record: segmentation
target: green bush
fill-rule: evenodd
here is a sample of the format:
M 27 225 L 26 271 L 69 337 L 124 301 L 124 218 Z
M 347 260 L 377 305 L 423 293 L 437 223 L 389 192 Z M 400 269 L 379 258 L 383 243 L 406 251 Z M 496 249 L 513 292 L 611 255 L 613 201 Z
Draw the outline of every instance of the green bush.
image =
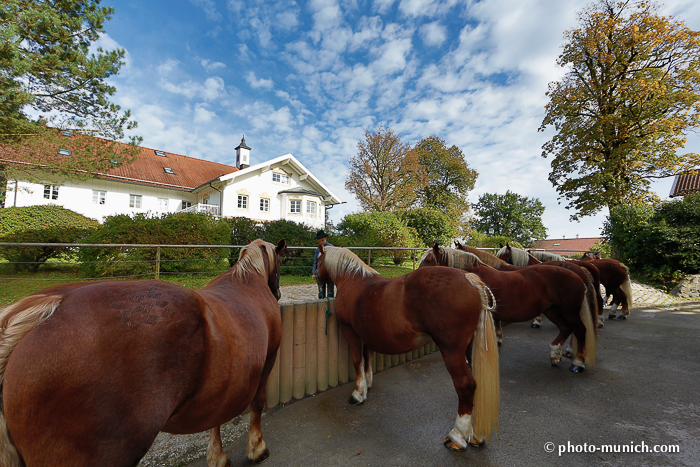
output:
M 399 247 L 408 248 L 419 248 L 423 246 L 419 238 L 416 229 L 408 226 L 394 212 L 366 212 L 364 213 L 352 214 L 345 216 L 338 226 L 338 230 L 344 238 L 345 246 Z M 393 250 L 376 254 L 386 256 L 391 256 L 395 264 L 401 264 L 411 253 L 407 250 Z
M 140 213 L 133 216 L 119 215 L 106 218 L 105 222 L 91 235 L 84 239 L 84 243 L 141 244 L 190 245 L 228 245 L 231 238 L 229 223 L 201 213 L 184 213 L 166 214 L 159 217 Z M 155 272 L 156 248 L 92 248 L 81 248 L 80 254 L 81 268 L 92 277 L 151 274 Z M 165 273 L 174 272 L 191 272 L 217 269 L 226 266 L 221 261 L 229 256 L 229 250 L 222 248 L 213 249 L 199 248 L 161 248 L 160 259 L 160 271 Z
M 429 208 L 414 209 L 398 213 L 399 218 L 409 227 L 414 228 L 423 246 L 427 247 L 434 243 L 441 245 L 449 245 L 453 238 L 457 238 L 458 226 L 456 219 L 451 218 L 445 214 Z
M 611 244 L 613 255 L 629 266 L 632 271 L 658 282 L 665 281 L 677 281 L 683 274 L 700 274 L 700 192 L 678 200 L 664 202 L 656 206 L 641 204 L 622 205 L 614 208 L 604 225 L 604 235 Z
M 98 222 L 73 211 L 54 205 L 44 205 L 42 206 L 16 207 L 5 208 L 0 210 L 0 242 L 47 243 L 74 243 L 90 234 L 98 226 Z M 1 247 L 0 256 L 14 263 L 14 271 L 29 270 L 35 273 L 41 264 L 45 263 L 48 259 L 57 257 L 64 254 L 73 254 L 68 247 Z
M 525 247 L 520 243 L 510 238 L 510 237 L 498 235 L 490 236 L 475 230 L 469 233 L 469 238 L 466 243 L 468 245 L 477 248 L 492 248 L 497 250 L 506 245 L 523 249 Z

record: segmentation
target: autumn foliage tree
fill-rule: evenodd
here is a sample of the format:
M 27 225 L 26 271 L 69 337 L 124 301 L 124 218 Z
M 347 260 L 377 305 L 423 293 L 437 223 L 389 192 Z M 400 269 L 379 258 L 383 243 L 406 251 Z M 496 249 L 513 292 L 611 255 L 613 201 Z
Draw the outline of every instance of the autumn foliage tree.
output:
M 365 131 L 365 140 L 358 142 L 358 152 L 350 161 L 349 174 L 344 185 L 348 191 L 356 196 L 362 208 L 367 211 L 393 211 L 411 208 L 415 204 L 418 191 L 427 184 L 425 172 L 419 162 L 418 155 L 410 150 L 410 146 L 402 142 L 400 136 L 390 129 L 380 126 L 375 132 Z
M 700 124 L 700 34 L 687 28 L 682 22 L 657 14 L 658 6 L 653 2 L 600 0 L 579 14 L 580 27 L 565 33 L 566 42 L 557 63 L 569 70 L 560 81 L 550 83 L 545 117 L 540 128 L 541 132 L 552 126 L 557 133 L 543 147 L 542 157 L 553 157 L 549 178 L 561 197 L 568 200 L 567 208 L 576 210 L 571 219 L 594 214 L 604 207 L 612 208 L 625 203 L 650 200 L 656 196 L 649 189 L 651 179 L 667 177 L 689 170 L 700 163 L 700 155 L 692 153 L 678 154 L 686 141 L 685 133 Z

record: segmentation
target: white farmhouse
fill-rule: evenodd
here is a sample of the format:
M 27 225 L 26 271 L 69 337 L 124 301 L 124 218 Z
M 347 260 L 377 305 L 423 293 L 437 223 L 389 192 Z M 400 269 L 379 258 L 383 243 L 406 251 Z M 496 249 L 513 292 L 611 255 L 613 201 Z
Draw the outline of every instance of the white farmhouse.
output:
M 189 211 L 207 212 L 213 215 L 227 217 L 245 217 L 263 222 L 284 219 L 307 225 L 314 229 L 324 229 L 326 210 L 342 201 L 290 153 L 259 164 L 250 166 L 250 150 L 243 138 L 236 150 L 237 163 L 235 167 L 153 149 L 141 148 L 136 161 L 130 164 L 115 164 L 103 173 L 96 173 L 90 180 L 67 180 L 59 185 L 30 183 L 22 180 L 7 180 L 5 207 L 56 204 L 100 221 L 106 216 L 150 212 L 156 214 Z M 17 163 L 9 153 L 0 149 L 0 165 Z M 70 158 L 70 151 L 62 148 L 58 153 Z

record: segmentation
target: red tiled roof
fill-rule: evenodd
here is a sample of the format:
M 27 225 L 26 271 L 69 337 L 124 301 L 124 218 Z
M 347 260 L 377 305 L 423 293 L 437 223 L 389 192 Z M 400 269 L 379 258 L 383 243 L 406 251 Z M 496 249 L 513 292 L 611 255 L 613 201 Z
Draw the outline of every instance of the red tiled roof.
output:
M 560 254 L 564 254 L 568 252 L 582 252 L 589 251 L 592 246 L 597 242 L 603 239 L 599 237 L 594 237 L 592 238 L 553 239 L 537 240 L 536 239 L 534 248 L 543 249 L 547 251 Z
M 235 167 L 163 151 L 164 156 L 156 155 L 155 150 L 140 147 L 136 159 L 133 163 L 116 165 L 103 172 L 95 173 L 96 177 L 103 179 L 156 187 L 175 189 L 185 191 L 191 191 L 219 177 L 240 170 Z M 8 148 L 0 147 L 0 159 L 10 162 L 27 163 L 41 163 Z M 71 140 L 82 138 L 100 139 L 76 134 Z M 66 140 L 65 148 L 70 149 L 72 144 Z M 172 174 L 164 172 L 166 167 L 172 169 Z
M 700 191 L 700 172 L 696 172 L 693 174 L 685 174 L 677 175 L 671 192 L 670 197 L 682 196 L 696 191 Z

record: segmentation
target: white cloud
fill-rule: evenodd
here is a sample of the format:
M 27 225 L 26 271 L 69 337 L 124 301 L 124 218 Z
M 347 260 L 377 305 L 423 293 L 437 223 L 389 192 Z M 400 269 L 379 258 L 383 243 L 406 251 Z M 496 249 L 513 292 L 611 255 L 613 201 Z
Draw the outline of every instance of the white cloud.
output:
M 217 22 L 222 20 L 222 15 L 219 13 L 214 0 L 189 0 L 192 4 L 200 8 L 204 11 L 206 17 L 211 21 Z
M 202 107 L 196 107 L 194 111 L 194 121 L 197 123 L 204 123 L 209 122 L 216 117 L 216 113 L 208 110 Z
M 214 71 L 218 69 L 225 68 L 226 66 L 227 65 L 221 62 L 213 62 L 207 59 L 203 59 L 200 63 L 208 72 Z
M 246 80 L 253 89 L 257 89 L 261 88 L 266 89 L 272 89 L 274 85 L 273 81 L 270 79 L 257 79 L 254 72 L 250 71 L 246 76 Z
M 439 21 L 435 21 L 424 25 L 420 28 L 420 32 L 424 42 L 428 45 L 433 46 L 438 46 L 443 44 L 447 37 L 447 33 L 446 28 L 439 23 Z

